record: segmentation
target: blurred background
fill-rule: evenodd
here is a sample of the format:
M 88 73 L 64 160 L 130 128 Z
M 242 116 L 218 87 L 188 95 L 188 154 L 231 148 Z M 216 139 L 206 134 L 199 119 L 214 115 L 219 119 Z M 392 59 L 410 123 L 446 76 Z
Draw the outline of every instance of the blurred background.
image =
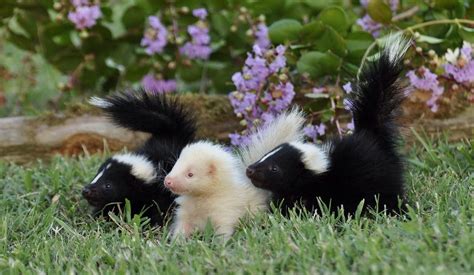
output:
M 351 114 L 346 111 L 345 99 L 351 92 L 361 66 L 373 59 L 389 33 L 402 33 L 414 40 L 405 61 L 406 69 L 403 78 L 408 87 L 404 118 L 408 121 L 453 118 L 474 103 L 474 62 L 473 58 L 474 26 L 474 3 L 468 0 L 367 0 L 359 1 L 337 0 L 272 0 L 264 1 L 248 0 L 204 1 L 140 0 L 133 1 L 61 0 L 3 0 L 0 10 L 0 116 L 5 117 L 58 113 L 81 109 L 86 98 L 95 95 L 105 95 L 113 91 L 142 87 L 154 93 L 199 94 L 189 101 L 206 101 L 218 94 L 223 100 L 215 102 L 238 123 L 225 136 L 234 145 L 245 143 L 248 130 L 272 120 L 274 116 L 295 102 L 303 106 L 310 116 L 305 132 L 310 140 L 316 141 L 324 138 L 327 132 L 343 134 L 352 129 Z

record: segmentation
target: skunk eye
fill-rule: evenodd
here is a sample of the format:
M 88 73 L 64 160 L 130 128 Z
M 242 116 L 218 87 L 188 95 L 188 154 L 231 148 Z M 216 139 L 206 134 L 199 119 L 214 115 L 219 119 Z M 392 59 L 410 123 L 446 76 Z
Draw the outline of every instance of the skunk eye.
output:
M 276 166 L 272 166 L 271 169 L 272 172 L 277 172 L 277 170 L 278 170 Z
M 189 172 L 187 176 L 190 178 L 193 177 L 193 173 Z
M 111 187 L 111 185 L 110 184 L 106 184 L 105 187 L 106 189 L 110 189 Z

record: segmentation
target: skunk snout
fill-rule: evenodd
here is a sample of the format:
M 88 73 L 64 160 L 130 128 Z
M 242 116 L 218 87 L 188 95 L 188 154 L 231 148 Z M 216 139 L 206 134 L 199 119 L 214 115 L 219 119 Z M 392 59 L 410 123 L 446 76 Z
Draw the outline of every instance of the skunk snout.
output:
M 246 173 L 247 177 L 252 178 L 252 177 L 255 173 L 255 169 L 250 166 L 246 169 Z
M 89 186 L 85 186 L 82 191 L 82 196 L 86 199 L 90 199 L 94 198 L 95 194 L 97 193 L 94 187 Z

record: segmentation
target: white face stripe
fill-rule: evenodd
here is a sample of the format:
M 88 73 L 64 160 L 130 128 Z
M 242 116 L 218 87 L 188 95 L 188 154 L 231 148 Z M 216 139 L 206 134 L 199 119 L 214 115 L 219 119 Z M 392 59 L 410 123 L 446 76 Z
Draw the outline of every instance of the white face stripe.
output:
M 91 184 L 95 184 L 100 178 L 101 177 L 103 176 L 104 172 L 106 169 L 104 169 L 98 174 L 97 175 L 93 180 L 91 183 Z
M 260 163 L 264 161 L 268 158 L 276 153 L 283 148 L 281 146 L 268 153 L 259 161 L 257 162 Z

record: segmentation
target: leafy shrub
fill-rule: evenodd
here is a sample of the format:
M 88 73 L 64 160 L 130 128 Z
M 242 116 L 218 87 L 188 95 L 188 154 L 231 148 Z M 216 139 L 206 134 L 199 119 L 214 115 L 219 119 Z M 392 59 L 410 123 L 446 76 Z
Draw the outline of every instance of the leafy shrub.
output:
M 131 0 L 119 5 L 112 1 L 83 0 L 39 1 L 27 0 L 23 1 L 5 0 L 0 9 L 0 25 L 8 35 L 8 40 L 19 48 L 42 55 L 51 64 L 68 77 L 68 81 L 59 85 L 62 90 L 105 91 L 140 83 L 148 89 L 156 92 L 187 91 L 228 94 L 237 116 L 242 117 L 243 133 L 230 135 L 234 144 L 246 142 L 245 134 L 251 128 L 269 121 L 302 94 L 311 99 L 305 108 L 312 113 L 313 125 L 306 129 L 307 135 L 314 139 L 325 133 L 326 128 L 335 127 L 340 134 L 351 128 L 350 115 L 345 111 L 344 96 L 351 91 L 351 83 L 364 63 L 372 58 L 389 33 L 402 32 L 414 38 L 413 48 L 406 60 L 411 93 L 423 92 L 429 94 L 423 100 L 433 113 L 438 111 L 441 97 L 454 93 L 465 93 L 472 103 L 473 99 L 474 65 L 472 47 L 474 40 L 474 6 L 469 0 L 408 0 L 404 1 L 364 0 L 359 1 L 283 0 L 258 1 L 254 0 L 198 1 Z

